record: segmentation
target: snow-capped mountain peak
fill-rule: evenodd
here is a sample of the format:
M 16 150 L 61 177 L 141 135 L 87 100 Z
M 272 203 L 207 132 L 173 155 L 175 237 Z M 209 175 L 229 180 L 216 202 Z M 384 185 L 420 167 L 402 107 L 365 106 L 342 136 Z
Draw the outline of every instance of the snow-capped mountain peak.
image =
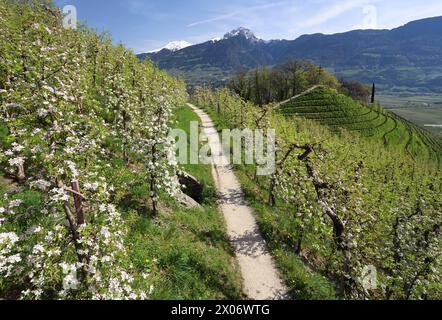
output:
M 241 35 L 245 37 L 246 39 L 251 40 L 259 40 L 252 31 L 246 28 L 242 27 L 235 29 L 228 33 L 224 35 L 224 39 L 227 39 L 239 36 Z
M 148 53 L 153 53 L 158 52 L 165 49 L 173 52 L 181 50 L 187 47 L 192 46 L 192 44 L 186 41 L 182 40 L 183 41 L 174 41 L 169 43 L 165 46 L 159 49 L 153 50 Z
M 186 41 L 173 41 L 175 42 L 171 42 L 164 47 L 164 49 L 167 49 L 173 51 L 177 51 L 185 48 L 189 46 L 193 46 L 191 45 L 193 44 Z

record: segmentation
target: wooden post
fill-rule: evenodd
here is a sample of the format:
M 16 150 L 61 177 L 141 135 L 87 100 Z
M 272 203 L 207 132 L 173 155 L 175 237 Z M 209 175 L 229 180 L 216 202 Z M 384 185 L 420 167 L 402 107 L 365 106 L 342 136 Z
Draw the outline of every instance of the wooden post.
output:
M 74 194 L 74 202 L 76 210 L 77 220 L 77 224 L 82 226 L 85 222 L 84 216 L 84 212 L 82 207 L 83 197 L 79 195 L 80 193 L 79 181 L 73 181 L 71 185 L 73 190 L 79 194 Z
M 241 120 L 240 119 L 241 123 L 241 129 L 243 129 L 244 125 L 243 113 L 243 109 L 244 103 L 242 99 L 241 100 L 241 106 L 240 110 Z
M 373 83 L 372 90 L 371 103 L 374 104 L 375 102 L 376 87 L 375 83 Z

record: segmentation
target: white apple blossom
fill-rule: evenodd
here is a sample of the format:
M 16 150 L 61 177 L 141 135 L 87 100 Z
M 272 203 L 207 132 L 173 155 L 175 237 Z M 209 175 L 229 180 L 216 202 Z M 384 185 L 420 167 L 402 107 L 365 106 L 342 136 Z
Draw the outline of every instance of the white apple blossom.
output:
M 20 206 L 23 202 L 23 200 L 19 199 L 15 199 L 17 200 L 14 200 L 9 203 L 9 207 L 12 208 L 16 208 Z
M 23 157 L 19 157 L 11 159 L 9 161 L 10 166 L 19 166 L 24 164 L 25 158 Z

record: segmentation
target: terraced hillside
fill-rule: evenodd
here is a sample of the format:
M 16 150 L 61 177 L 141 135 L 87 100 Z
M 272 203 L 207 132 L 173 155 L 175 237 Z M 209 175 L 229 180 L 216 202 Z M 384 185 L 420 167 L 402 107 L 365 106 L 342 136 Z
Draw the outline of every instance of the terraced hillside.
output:
M 442 162 L 442 140 L 414 124 L 387 110 L 378 104 L 372 105 L 364 105 L 353 100 L 341 94 L 334 90 L 324 87 L 318 87 L 311 91 L 283 103 L 278 110 L 283 114 L 289 116 L 294 115 L 317 121 L 322 124 L 326 125 L 338 132 L 343 128 L 349 131 L 360 133 L 363 136 L 373 139 L 381 139 L 386 146 L 390 146 L 402 148 L 412 156 L 417 159 L 427 158 L 435 162 L 440 166 Z

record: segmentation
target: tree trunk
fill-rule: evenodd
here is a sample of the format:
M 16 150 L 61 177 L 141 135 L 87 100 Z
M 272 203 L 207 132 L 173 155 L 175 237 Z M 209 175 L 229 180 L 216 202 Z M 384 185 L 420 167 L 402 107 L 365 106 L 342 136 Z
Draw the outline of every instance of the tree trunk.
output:
M 274 189 L 273 185 L 271 185 L 269 192 L 269 205 L 273 207 L 277 206 L 276 205 L 276 201 L 273 188 Z
M 302 230 L 300 234 L 298 237 L 297 245 L 296 248 L 295 252 L 298 256 L 299 255 L 302 253 L 302 246 L 303 238 L 304 236 Z
M 77 220 L 77 224 L 79 225 L 83 225 L 85 223 L 84 212 L 82 204 L 83 200 L 82 196 L 80 194 L 80 189 L 79 182 L 77 181 L 73 181 L 71 185 L 72 188 L 77 194 L 74 193 L 74 203 L 76 211 Z
M 19 183 L 21 183 L 25 181 L 26 180 L 25 169 L 24 171 L 24 166 L 23 164 L 19 164 L 18 166 L 18 170 L 17 177 Z

